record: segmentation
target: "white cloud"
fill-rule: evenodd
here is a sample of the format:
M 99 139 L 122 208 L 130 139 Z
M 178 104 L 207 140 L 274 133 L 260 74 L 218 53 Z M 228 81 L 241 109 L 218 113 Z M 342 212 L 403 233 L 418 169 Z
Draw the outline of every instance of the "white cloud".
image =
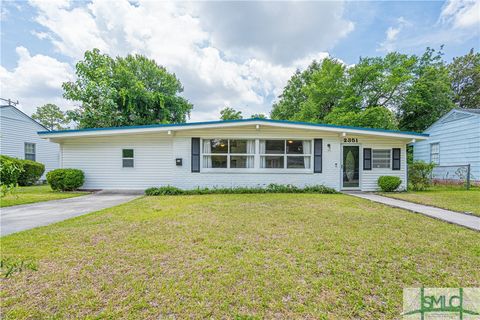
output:
M 398 19 L 394 26 L 389 27 L 386 32 L 386 38 L 379 46 L 378 51 L 386 51 L 401 50 L 428 46 L 433 47 L 439 46 L 447 44 L 451 46 L 461 44 L 471 39 L 480 37 L 480 0 L 448 0 L 444 5 L 439 15 L 437 23 L 433 26 L 422 26 L 417 23 L 414 24 L 402 18 Z
M 406 26 L 410 26 L 411 24 L 404 18 L 403 17 L 399 17 L 396 21 L 395 26 L 391 26 L 385 31 L 386 36 L 385 40 L 381 43 L 379 49 L 378 47 L 378 51 L 383 51 L 390 52 L 395 50 L 396 48 L 396 42 L 398 37 L 400 33 Z
M 450 0 L 445 3 L 442 9 L 440 16 L 440 21 L 443 23 L 452 24 L 454 28 L 464 29 L 469 28 L 475 28 L 478 30 L 480 27 L 480 0 Z
M 269 113 L 273 99 L 278 96 L 289 78 L 297 68 L 303 69 L 314 59 L 320 60 L 329 54 L 324 51 L 353 29 L 353 24 L 342 18 L 343 4 L 338 2 L 297 5 L 280 3 L 245 4 L 231 3 L 226 7 L 221 3 L 198 3 L 139 1 L 134 3 L 126 0 L 112 1 L 94 0 L 86 5 L 68 1 L 46 2 L 39 0 L 31 0 L 30 4 L 37 9 L 36 22 L 43 28 L 31 31 L 38 37 L 53 44 L 56 51 L 75 61 L 81 59 L 85 51 L 95 47 L 112 56 L 139 53 L 154 59 L 178 76 L 185 88 L 184 94 L 194 105 L 192 120 L 218 119 L 218 111 L 226 105 L 242 110 L 245 115 L 262 112 Z M 237 30 L 245 39 L 238 42 L 239 46 L 247 48 L 242 52 L 236 44 L 224 40 L 230 38 L 232 30 L 221 29 L 228 24 L 228 17 L 233 19 L 239 15 L 231 8 L 241 6 L 245 26 L 262 25 L 262 15 L 267 19 L 270 30 L 258 29 L 256 33 L 248 35 Z M 226 18 L 221 20 L 218 15 L 223 9 Z M 262 11 L 248 18 L 258 8 Z M 293 23 L 284 22 L 289 15 Z M 210 22 L 216 23 L 214 29 Z
M 23 47 L 17 47 L 16 51 L 19 57 L 17 65 L 11 72 L 0 66 L 0 78 L 2 97 L 14 100 L 19 100 L 21 110 L 29 114 L 33 113 L 37 107 L 47 103 L 54 103 L 65 109 L 72 107 L 72 103 L 63 99 L 61 86 L 63 82 L 73 79 L 73 71 L 70 65 L 44 55 L 37 55 L 31 56 L 28 50 Z
M 211 32 L 213 45 L 226 49 L 227 55 L 237 57 L 252 56 L 278 63 L 287 64 L 294 60 L 316 51 L 328 51 L 342 38 L 354 30 L 354 24 L 343 17 L 345 4 L 343 1 L 314 1 L 308 2 L 288 1 L 238 1 L 230 2 L 212 1 L 210 2 L 198 2 L 194 7 L 199 16 L 205 18 L 200 21 L 207 31 Z

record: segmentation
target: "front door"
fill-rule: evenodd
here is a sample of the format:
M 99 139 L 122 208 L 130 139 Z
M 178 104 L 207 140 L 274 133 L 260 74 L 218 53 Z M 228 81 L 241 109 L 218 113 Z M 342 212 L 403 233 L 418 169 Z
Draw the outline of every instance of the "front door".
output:
M 342 189 L 352 189 L 359 188 L 360 184 L 360 174 L 359 170 L 360 156 L 360 147 L 352 145 L 344 145 L 343 148 L 342 171 Z

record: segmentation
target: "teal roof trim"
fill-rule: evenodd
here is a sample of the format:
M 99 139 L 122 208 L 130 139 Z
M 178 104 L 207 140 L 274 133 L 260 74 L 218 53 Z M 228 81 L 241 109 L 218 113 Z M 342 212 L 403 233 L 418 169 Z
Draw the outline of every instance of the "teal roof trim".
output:
M 428 137 L 429 134 L 406 131 L 371 128 L 325 124 L 304 122 L 283 120 L 279 120 L 255 118 L 250 119 L 230 120 L 206 121 L 202 122 L 181 123 L 175 124 L 156 124 L 148 125 L 128 126 L 97 128 L 76 129 L 52 131 L 39 131 L 38 135 L 45 135 L 61 133 L 88 132 L 98 131 L 119 130 L 154 128 L 172 127 L 170 128 L 204 125 L 208 125 L 226 123 L 245 123 L 258 121 L 267 123 L 276 123 L 285 124 L 302 125 L 316 127 L 348 129 L 359 130 L 369 132 L 376 132 L 391 133 L 415 135 L 417 136 Z

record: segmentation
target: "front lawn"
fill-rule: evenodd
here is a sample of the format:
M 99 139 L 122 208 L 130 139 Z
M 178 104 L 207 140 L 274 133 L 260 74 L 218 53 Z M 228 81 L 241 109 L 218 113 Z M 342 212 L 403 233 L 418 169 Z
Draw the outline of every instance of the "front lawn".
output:
M 145 197 L 123 205 L 49 226 L 9 235 L 1 239 L 3 266 L 24 265 L 2 280 L 0 300 L 3 318 L 111 318 L 152 319 L 231 318 L 244 319 L 353 318 L 362 319 L 399 318 L 402 306 L 402 288 L 407 287 L 480 287 L 480 260 L 479 233 L 437 220 L 346 195 L 278 194 L 249 194 L 245 195 L 224 195 Z
M 26 204 L 44 201 L 55 200 L 69 198 L 87 194 L 86 192 L 57 192 L 52 190 L 49 185 L 42 185 L 38 186 L 19 187 L 15 194 L 10 194 L 6 196 L 0 198 L 0 207 L 5 207 L 23 204 Z
M 397 193 L 382 193 L 382 195 L 398 199 L 405 200 L 417 203 L 434 206 L 460 212 L 468 212 L 475 215 L 480 216 L 480 187 L 472 187 L 468 190 L 459 186 L 433 186 L 430 190 L 424 191 L 413 191 Z

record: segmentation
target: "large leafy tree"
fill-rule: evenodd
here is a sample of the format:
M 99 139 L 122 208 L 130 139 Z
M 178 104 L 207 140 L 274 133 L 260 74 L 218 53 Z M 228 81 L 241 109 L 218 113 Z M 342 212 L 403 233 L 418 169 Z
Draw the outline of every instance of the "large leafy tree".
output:
M 69 117 L 78 123 L 79 128 L 153 124 L 158 123 L 178 123 L 185 122 L 190 113 L 192 106 L 187 100 L 179 95 L 184 89 L 174 74 L 170 73 L 163 67 L 158 65 L 155 61 L 140 55 L 131 55 L 113 58 L 100 52 L 97 48 L 85 53 L 84 59 L 76 64 L 76 71 L 77 79 L 73 82 L 67 82 L 63 84 L 64 96 L 67 99 L 80 102 L 80 107 L 68 113 Z
M 424 54 L 419 58 L 413 71 L 413 80 L 411 86 L 406 94 L 403 102 L 398 109 L 399 126 L 402 130 L 419 131 L 423 131 L 454 107 L 453 100 L 453 93 L 448 70 L 442 58 L 442 53 L 429 48 L 428 47 Z
M 238 120 L 243 118 L 242 113 L 241 111 L 238 111 L 233 108 L 230 107 L 226 107 L 220 111 L 220 119 L 223 120 Z
M 281 119 L 279 120 L 293 119 L 300 112 L 302 104 L 306 101 L 307 95 L 304 91 L 304 87 L 311 83 L 312 75 L 317 71 L 321 69 L 321 64 L 314 60 L 307 68 L 307 69 L 301 72 L 298 69 L 288 82 L 279 98 L 279 100 L 274 104 L 270 115 L 272 119 Z
M 480 108 L 480 53 L 475 53 L 472 48 L 469 53 L 463 56 L 454 58 L 452 63 L 448 67 L 452 83 L 452 87 L 454 94 L 454 101 L 457 106 L 461 108 L 470 108 L 475 109 Z
M 57 105 L 53 104 L 45 104 L 44 106 L 38 107 L 36 111 L 31 117 L 36 120 L 48 129 L 51 130 L 60 130 L 65 129 L 69 121 L 68 120 L 65 114 Z
M 307 98 L 301 105 L 301 110 L 294 118 L 302 121 L 321 122 L 324 118 L 332 109 L 340 104 L 344 96 L 345 88 L 346 84 L 345 65 L 337 60 L 331 58 L 327 58 L 322 61 L 320 69 L 312 73 L 310 83 L 305 86 L 302 90 Z

